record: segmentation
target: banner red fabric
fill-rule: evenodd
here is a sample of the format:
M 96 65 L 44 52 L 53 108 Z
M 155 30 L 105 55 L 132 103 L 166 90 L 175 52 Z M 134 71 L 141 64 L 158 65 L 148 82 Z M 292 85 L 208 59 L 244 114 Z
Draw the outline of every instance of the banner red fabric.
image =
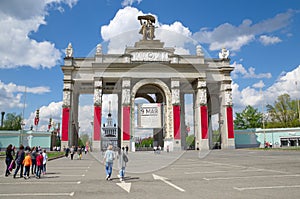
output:
M 95 106 L 94 109 L 94 123 L 93 121 L 94 127 L 94 138 L 93 136 L 94 141 L 100 141 L 101 137 L 101 113 L 102 115 L 101 111 L 102 107 L 100 106 Z
M 68 141 L 68 135 L 69 119 L 70 115 L 69 114 L 70 112 L 70 108 L 63 108 L 62 119 L 62 133 L 61 140 L 64 141 Z
M 200 107 L 201 121 L 201 127 L 202 135 L 202 139 L 208 139 L 208 121 L 207 106 L 202 106 Z
M 173 105 L 173 117 L 174 133 L 174 139 L 179 139 L 181 138 L 180 131 L 180 106 L 178 105 Z
M 232 107 L 227 107 L 227 119 L 228 133 L 228 137 L 229 139 L 234 138 L 234 134 L 233 119 L 233 112 Z
M 35 117 L 34 121 L 34 125 L 37 126 L 39 122 L 39 118 Z
M 123 109 L 123 140 L 130 140 L 130 121 L 131 123 L 130 116 L 130 107 L 128 106 L 124 106 Z

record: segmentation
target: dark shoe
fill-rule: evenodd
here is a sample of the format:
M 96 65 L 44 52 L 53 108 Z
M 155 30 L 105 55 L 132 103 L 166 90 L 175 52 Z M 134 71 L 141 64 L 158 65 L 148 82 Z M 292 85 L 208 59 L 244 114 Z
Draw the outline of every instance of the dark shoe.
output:
M 16 175 L 13 175 L 13 178 L 16 178 Z

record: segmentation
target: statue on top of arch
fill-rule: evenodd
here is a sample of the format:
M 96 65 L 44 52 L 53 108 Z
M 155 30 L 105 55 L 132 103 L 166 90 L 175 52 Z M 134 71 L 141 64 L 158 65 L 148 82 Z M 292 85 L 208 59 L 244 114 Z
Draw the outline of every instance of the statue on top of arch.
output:
M 141 26 L 141 30 L 140 28 L 139 34 L 142 34 L 143 36 L 143 40 L 147 40 L 148 39 L 153 40 L 155 37 L 154 33 L 155 29 L 154 25 L 155 21 L 155 17 L 151 15 L 146 15 L 144 16 L 138 16 L 138 21 L 139 19 Z

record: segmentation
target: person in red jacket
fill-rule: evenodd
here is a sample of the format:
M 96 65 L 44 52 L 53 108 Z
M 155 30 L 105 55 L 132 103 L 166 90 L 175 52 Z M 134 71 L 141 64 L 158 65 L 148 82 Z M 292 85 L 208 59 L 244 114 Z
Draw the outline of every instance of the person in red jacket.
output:
M 41 174 L 41 173 L 43 170 L 43 159 L 42 150 L 36 158 L 36 163 L 37 167 L 36 178 L 40 178 Z

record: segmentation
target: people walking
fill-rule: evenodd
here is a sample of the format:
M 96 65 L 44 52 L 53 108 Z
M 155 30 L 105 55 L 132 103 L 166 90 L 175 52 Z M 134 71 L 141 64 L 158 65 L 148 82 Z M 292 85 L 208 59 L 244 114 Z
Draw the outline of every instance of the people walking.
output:
M 68 146 L 65 150 L 65 157 L 68 158 L 70 150 Z
M 120 152 L 119 157 L 118 155 L 119 161 L 119 166 L 120 168 L 118 177 L 120 178 L 120 181 L 124 181 L 125 174 L 125 170 L 127 162 L 128 162 L 128 158 L 126 154 L 125 149 L 123 146 L 122 149 Z
M 10 173 L 9 169 L 10 165 L 13 160 L 13 148 L 12 144 L 9 144 L 7 148 L 6 149 L 6 160 L 5 158 L 6 166 L 7 166 L 6 169 L 5 175 L 6 177 L 11 174 Z
M 43 173 L 45 176 L 46 172 L 46 165 L 48 158 L 48 156 L 46 152 L 46 149 L 44 149 L 42 154 L 43 156 Z
M 34 175 L 36 172 L 36 163 L 37 149 L 36 147 L 33 147 L 31 153 L 32 166 L 31 167 L 31 173 Z
M 24 146 L 21 144 L 18 151 L 16 155 L 15 162 L 16 160 L 16 169 L 14 173 L 13 178 L 16 178 L 16 176 L 19 170 L 20 170 L 20 178 L 24 177 L 23 176 L 23 161 L 25 157 Z
M 36 163 L 37 167 L 36 178 L 40 178 L 41 176 L 41 174 L 43 170 L 43 157 L 42 152 L 39 152 L 39 153 L 36 158 Z
M 106 179 L 107 180 L 111 180 L 112 171 L 113 163 L 113 162 L 115 158 L 115 154 L 113 150 L 112 151 L 113 147 L 112 145 L 109 145 L 105 153 L 103 162 L 105 163 Z
M 31 177 L 29 177 L 30 171 L 30 166 L 32 165 L 31 154 L 30 156 L 30 151 L 26 151 L 25 155 L 26 155 L 23 161 L 23 164 L 25 168 L 24 175 L 24 179 L 27 179 Z
M 73 145 L 70 149 L 70 152 L 71 160 L 73 160 L 74 154 L 74 147 Z

